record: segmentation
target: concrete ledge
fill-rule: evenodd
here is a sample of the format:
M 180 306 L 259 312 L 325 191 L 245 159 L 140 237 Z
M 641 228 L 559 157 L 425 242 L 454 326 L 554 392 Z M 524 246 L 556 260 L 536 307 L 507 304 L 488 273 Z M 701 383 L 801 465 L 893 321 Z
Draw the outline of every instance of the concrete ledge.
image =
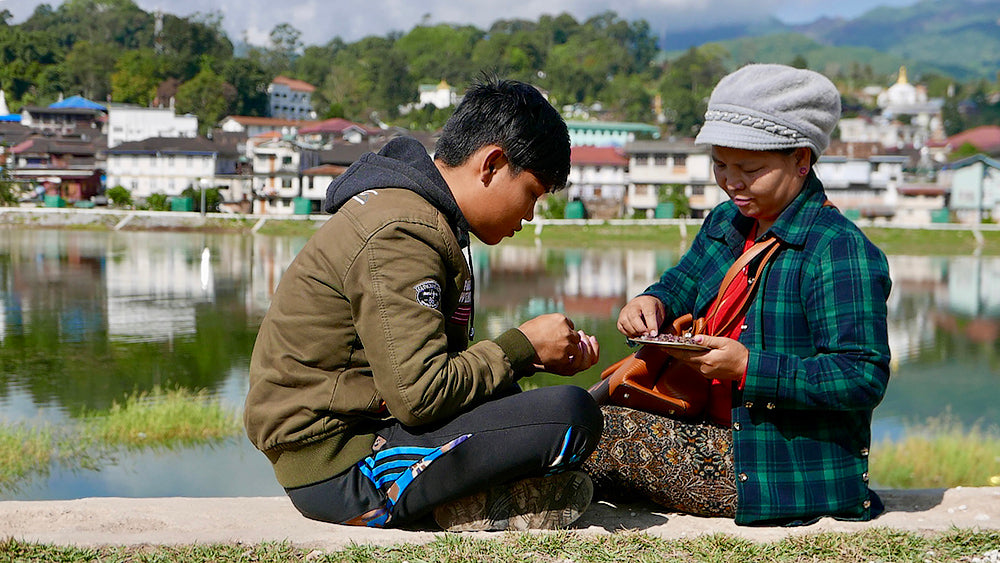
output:
M 92 498 L 64 501 L 0 501 L 0 539 L 11 538 L 34 543 L 81 546 L 120 545 L 124 546 L 234 543 L 253 544 L 271 541 L 286 541 L 302 549 L 339 550 L 351 544 L 383 545 L 430 542 L 443 531 L 384 530 L 332 525 L 304 519 L 285 497 L 241 497 L 237 498 Z M 825 532 L 853 532 L 872 527 L 892 528 L 920 533 L 944 532 L 952 528 L 1000 530 L 1000 487 L 880 491 L 888 511 L 872 522 L 841 522 L 826 518 L 810 526 L 789 528 L 736 526 L 730 519 L 699 517 L 661 512 L 653 505 L 626 505 L 594 504 L 573 528 L 583 534 L 605 534 L 628 528 L 669 539 L 719 533 L 760 541 L 775 541 L 791 535 Z M 488 537 L 496 533 L 477 532 L 477 536 Z

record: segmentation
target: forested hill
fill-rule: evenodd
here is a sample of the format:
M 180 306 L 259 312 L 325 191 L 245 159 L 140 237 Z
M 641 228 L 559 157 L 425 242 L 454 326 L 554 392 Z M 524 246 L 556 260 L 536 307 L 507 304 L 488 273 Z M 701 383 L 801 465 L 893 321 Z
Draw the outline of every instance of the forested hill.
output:
M 173 99 L 179 112 L 196 114 L 205 129 L 227 115 L 265 115 L 267 86 L 275 76 L 284 75 L 315 84 L 314 105 L 321 118 L 340 116 L 360 122 L 385 123 L 416 129 L 438 128 L 449 112 L 428 108 L 402 115 L 399 108 L 416 100 L 419 85 L 444 80 L 460 91 L 485 71 L 527 81 L 547 91 L 556 107 L 575 107 L 604 119 L 662 124 L 665 134 L 689 135 L 701 119 L 710 88 L 729 70 L 747 61 L 794 64 L 820 70 L 837 83 L 849 104 L 854 92 L 868 85 L 891 85 L 901 64 L 909 66 L 911 79 L 927 84 L 932 97 L 952 91 L 951 107 L 970 99 L 980 106 L 997 90 L 995 78 L 1000 66 L 1000 2 L 996 0 L 926 0 L 909 8 L 873 10 L 852 21 L 824 21 L 792 30 L 770 20 L 746 29 L 747 35 L 715 43 L 696 43 L 677 51 L 663 49 L 664 39 L 647 20 L 628 21 L 609 11 L 581 21 L 568 14 L 544 15 L 537 20 L 498 20 L 485 30 L 470 25 L 418 24 L 408 31 L 347 42 L 335 37 L 323 45 L 304 45 L 299 31 L 287 24 L 276 25 L 266 46 L 236 46 L 223 30 L 224 14 L 216 12 L 185 17 L 145 12 L 131 0 L 67 0 L 56 6 L 41 4 L 26 21 L 16 24 L 0 3 L 0 84 L 12 112 L 25 105 L 47 105 L 62 96 L 81 95 L 92 100 L 143 105 Z M 977 124 L 957 119 L 948 123 L 953 130 Z M 993 108 L 977 117 L 997 115 L 1000 108 Z
M 917 73 L 931 72 L 944 74 L 959 80 L 984 79 L 995 80 L 1000 69 L 1000 0 L 925 0 L 908 7 L 877 7 L 852 20 L 824 18 L 805 25 L 787 26 L 772 17 L 738 26 L 730 25 L 667 35 L 661 43 L 667 51 L 681 50 L 714 42 L 739 55 L 733 57 L 733 63 L 762 58 L 772 58 L 779 52 L 791 57 L 801 56 L 821 69 L 826 65 L 839 62 L 846 67 L 853 63 L 872 66 L 877 73 L 884 73 L 905 64 Z

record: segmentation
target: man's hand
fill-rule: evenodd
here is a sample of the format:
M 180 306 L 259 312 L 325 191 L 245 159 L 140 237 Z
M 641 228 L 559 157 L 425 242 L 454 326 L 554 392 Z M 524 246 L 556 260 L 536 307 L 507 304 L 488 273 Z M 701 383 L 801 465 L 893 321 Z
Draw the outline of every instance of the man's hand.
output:
M 539 316 L 524 323 L 519 327 L 534 347 L 536 354 L 536 368 L 560 375 L 569 376 L 584 370 L 595 364 L 599 358 L 599 346 L 595 337 L 575 329 L 571 320 L 558 312 Z

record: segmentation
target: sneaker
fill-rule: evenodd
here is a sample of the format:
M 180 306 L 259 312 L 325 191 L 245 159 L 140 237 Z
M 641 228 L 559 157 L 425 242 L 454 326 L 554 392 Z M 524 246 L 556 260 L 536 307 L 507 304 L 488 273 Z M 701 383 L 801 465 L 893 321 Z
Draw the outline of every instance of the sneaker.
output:
M 589 506 L 593 493 L 593 485 L 589 476 L 581 471 L 570 471 L 546 477 L 530 478 L 499 486 L 442 505 L 434 509 L 434 519 L 445 531 L 491 531 L 565 528 L 578 519 Z

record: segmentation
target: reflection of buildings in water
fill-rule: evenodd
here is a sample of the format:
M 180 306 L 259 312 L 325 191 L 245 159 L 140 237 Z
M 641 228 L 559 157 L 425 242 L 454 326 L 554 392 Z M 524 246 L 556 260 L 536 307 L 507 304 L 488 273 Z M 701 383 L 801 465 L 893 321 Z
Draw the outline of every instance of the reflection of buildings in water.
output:
M 1000 333 L 1000 286 L 991 282 L 1000 275 L 1000 258 L 976 256 L 930 257 L 926 256 L 889 256 L 893 288 L 889 303 L 889 334 L 894 360 L 902 361 L 934 342 L 934 331 L 940 328 L 952 332 L 961 332 L 969 339 L 980 342 L 994 342 Z
M 649 250 L 591 250 L 585 249 L 549 250 L 539 247 L 509 245 L 487 248 L 477 248 L 474 252 L 477 286 L 477 307 L 479 311 L 491 311 L 485 325 L 491 337 L 536 315 L 556 311 L 563 312 L 573 318 L 614 319 L 627 299 L 644 289 L 660 275 L 656 252 Z M 553 256 L 557 258 L 556 266 L 550 263 Z
M 215 278 L 211 267 L 212 259 L 211 250 L 191 237 L 169 237 L 172 244 L 167 244 L 163 233 L 131 233 L 115 240 L 114 259 L 109 260 L 106 273 L 108 324 L 109 338 L 114 339 L 153 341 L 196 332 L 195 310 L 197 303 L 215 301 Z
M 9 332 L 22 332 L 31 320 L 33 310 L 43 314 L 57 310 L 56 327 L 59 342 L 80 342 L 91 332 L 104 329 L 105 314 L 100 302 L 105 293 L 101 284 L 105 266 L 105 246 L 84 235 L 68 237 L 57 231 L 11 230 L 4 234 L 0 248 L 0 254 L 9 256 L 0 270 L 3 274 L 0 295 L 2 306 L 0 326 L 0 341 Z
M 888 301 L 888 336 L 890 349 L 894 363 L 904 362 L 919 353 L 920 350 L 932 344 L 934 339 L 934 328 L 930 312 L 936 307 L 935 303 L 946 284 L 945 275 L 946 270 L 942 258 L 923 256 L 888 256 L 890 275 L 893 284 Z
M 282 276 L 308 239 L 300 237 L 251 237 L 249 247 L 249 262 L 241 276 L 249 276 L 250 291 L 248 298 L 248 312 L 262 317 L 266 310 Z
M 973 317 L 1000 317 L 1000 284 L 994 283 L 1000 275 L 1000 259 L 993 257 L 971 256 L 956 256 L 948 260 L 948 288 L 949 310 L 962 315 Z

